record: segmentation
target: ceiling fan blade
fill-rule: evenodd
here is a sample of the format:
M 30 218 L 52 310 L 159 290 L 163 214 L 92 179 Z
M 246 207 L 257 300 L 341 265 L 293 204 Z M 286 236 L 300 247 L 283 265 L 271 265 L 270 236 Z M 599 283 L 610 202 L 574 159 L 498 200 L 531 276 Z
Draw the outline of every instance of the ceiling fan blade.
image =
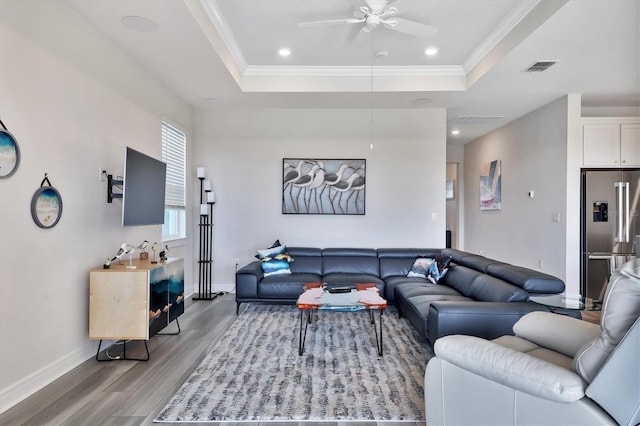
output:
M 434 37 L 438 31 L 437 27 L 432 26 L 408 20 L 400 18 L 393 18 L 382 22 L 387 28 L 422 38 L 426 39 Z
M 362 26 L 352 26 L 349 32 L 349 34 L 347 38 L 347 41 L 351 43 L 356 43 L 356 44 L 361 42 L 365 39 L 364 35 L 369 34 L 363 30 L 367 27 L 366 26 L 360 27 Z
M 364 22 L 364 19 L 349 18 L 347 19 L 324 20 L 318 21 L 304 22 L 296 24 L 299 27 L 307 27 L 325 25 L 330 25 L 345 24 L 343 23 L 349 24 L 360 23 Z

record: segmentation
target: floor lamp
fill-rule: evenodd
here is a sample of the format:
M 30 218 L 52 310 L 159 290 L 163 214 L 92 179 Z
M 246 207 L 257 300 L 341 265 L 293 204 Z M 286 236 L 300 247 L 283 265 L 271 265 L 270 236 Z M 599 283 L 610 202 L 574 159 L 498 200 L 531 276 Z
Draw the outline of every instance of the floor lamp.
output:
M 194 296 L 191 300 L 214 300 L 220 293 L 216 293 L 212 292 L 212 266 L 213 260 L 212 256 L 213 240 L 213 207 L 215 203 L 215 194 L 212 190 L 210 180 L 205 180 L 205 171 L 204 167 L 197 167 L 197 176 L 200 182 L 200 201 L 199 222 L 198 226 L 199 230 L 199 253 L 198 264 L 199 268 L 198 279 L 198 295 Z

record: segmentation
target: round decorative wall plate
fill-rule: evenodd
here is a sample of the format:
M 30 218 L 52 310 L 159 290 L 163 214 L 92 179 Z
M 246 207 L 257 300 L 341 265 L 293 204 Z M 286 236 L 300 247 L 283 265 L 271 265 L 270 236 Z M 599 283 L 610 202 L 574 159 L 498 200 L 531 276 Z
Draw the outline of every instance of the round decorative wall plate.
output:
M 19 165 L 20 159 L 20 151 L 16 139 L 11 133 L 4 129 L 0 128 L 0 179 L 7 178 L 14 174 Z
M 42 183 L 40 188 L 33 195 L 31 203 L 31 214 L 36 225 L 42 228 L 53 228 L 58 222 L 62 214 L 62 199 L 60 194 L 53 186 L 43 186 L 45 182 L 50 183 L 45 173 L 45 178 Z

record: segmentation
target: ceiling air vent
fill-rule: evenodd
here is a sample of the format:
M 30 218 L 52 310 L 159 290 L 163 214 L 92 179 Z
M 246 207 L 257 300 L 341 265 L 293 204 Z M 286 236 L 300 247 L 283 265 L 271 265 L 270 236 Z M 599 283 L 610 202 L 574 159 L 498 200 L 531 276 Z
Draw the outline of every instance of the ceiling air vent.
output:
M 524 70 L 524 72 L 542 72 L 546 70 L 553 65 L 559 61 L 557 60 L 539 60 L 532 64 L 531 66 Z

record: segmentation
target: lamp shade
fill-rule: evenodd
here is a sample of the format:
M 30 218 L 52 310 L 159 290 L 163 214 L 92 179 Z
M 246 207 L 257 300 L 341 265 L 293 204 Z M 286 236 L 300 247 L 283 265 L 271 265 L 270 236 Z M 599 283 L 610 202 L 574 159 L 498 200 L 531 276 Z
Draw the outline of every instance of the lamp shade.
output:
M 204 183 L 204 191 L 211 191 L 211 181 L 209 180 L 205 180 Z
M 200 215 L 208 215 L 208 208 L 207 204 L 201 204 L 200 207 Z
M 203 167 L 198 167 L 197 170 L 197 177 L 200 178 L 204 178 L 205 176 L 205 168 Z
M 215 193 L 212 191 L 207 193 L 207 202 L 210 203 L 215 203 Z

